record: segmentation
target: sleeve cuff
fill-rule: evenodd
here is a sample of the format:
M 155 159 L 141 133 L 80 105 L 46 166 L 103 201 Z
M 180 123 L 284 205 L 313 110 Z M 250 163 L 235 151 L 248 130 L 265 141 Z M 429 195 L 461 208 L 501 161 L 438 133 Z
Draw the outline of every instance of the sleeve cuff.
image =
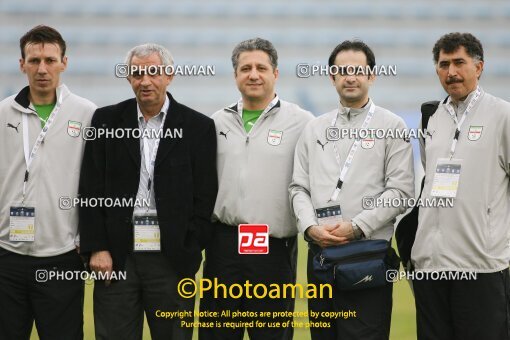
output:
M 370 239 L 371 235 L 371 229 L 366 224 L 355 217 L 351 221 L 355 223 L 361 230 L 363 232 L 365 240 L 366 239 Z
M 309 242 L 313 242 L 315 241 L 306 234 L 306 230 L 307 230 L 311 227 L 313 226 L 311 225 L 307 227 L 303 233 L 304 239 L 305 241 Z
M 311 226 L 316 225 L 318 225 L 318 221 L 315 218 L 315 216 L 311 217 L 309 217 L 305 219 L 301 220 L 298 220 L 297 226 L 299 231 L 300 232 L 304 235 L 306 230 Z

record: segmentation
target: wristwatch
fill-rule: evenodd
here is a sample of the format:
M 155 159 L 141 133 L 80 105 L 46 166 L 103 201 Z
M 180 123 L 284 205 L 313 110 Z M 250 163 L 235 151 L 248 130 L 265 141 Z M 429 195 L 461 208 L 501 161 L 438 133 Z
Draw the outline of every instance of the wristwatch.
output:
M 358 226 L 356 222 L 352 221 L 351 222 L 351 223 L 353 231 L 354 239 L 357 240 L 363 239 L 365 236 L 363 232 L 359 226 Z

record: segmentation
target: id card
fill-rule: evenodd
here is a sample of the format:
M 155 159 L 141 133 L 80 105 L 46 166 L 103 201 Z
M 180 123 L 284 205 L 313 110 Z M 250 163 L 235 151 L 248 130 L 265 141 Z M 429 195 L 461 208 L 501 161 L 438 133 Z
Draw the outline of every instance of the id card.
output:
M 431 196 L 438 197 L 455 198 L 457 194 L 460 179 L 461 169 L 461 159 L 444 159 L 438 159 L 432 185 Z
M 318 219 L 318 224 L 321 225 L 335 225 L 343 221 L 342 218 L 341 210 L 339 204 L 334 206 L 327 207 L 316 209 L 316 215 Z
M 144 251 L 148 251 L 157 252 L 161 250 L 160 236 L 160 232 L 158 219 L 156 213 L 149 213 L 145 214 L 135 214 L 133 219 L 134 235 L 134 252 Z
M 10 206 L 10 224 L 9 239 L 10 241 L 25 242 L 31 242 L 35 241 L 35 207 L 17 206 Z

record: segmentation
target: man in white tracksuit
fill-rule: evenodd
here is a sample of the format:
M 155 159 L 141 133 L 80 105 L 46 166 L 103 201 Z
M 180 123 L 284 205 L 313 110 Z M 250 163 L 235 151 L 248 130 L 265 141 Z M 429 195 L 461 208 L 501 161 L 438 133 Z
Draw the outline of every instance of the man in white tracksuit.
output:
M 452 208 L 437 207 L 420 209 L 417 233 L 411 256 L 415 270 L 425 272 L 440 272 L 444 274 L 476 273 L 476 279 L 469 275 L 433 280 L 432 276 L 413 280 L 417 312 L 418 339 L 509 339 L 510 302 L 508 267 L 510 256 L 510 104 L 485 92 L 478 84 L 484 65 L 483 49 L 479 39 L 468 33 L 451 33 L 443 36 L 435 44 L 433 52 L 437 75 L 448 96 L 429 120 L 425 142 L 421 144 L 421 156 L 426 178 L 422 196 L 426 199 L 446 197 L 455 200 Z
M 296 236 L 298 232 L 295 220 L 291 213 L 287 189 L 291 179 L 295 145 L 306 124 L 313 118 L 312 114 L 296 105 L 282 100 L 275 94 L 275 82 L 278 78 L 277 53 L 271 42 L 258 38 L 240 42 L 231 54 L 237 85 L 242 97 L 238 102 L 215 113 L 212 117 L 216 123 L 217 141 L 217 164 L 219 188 L 213 215 L 215 226 L 214 236 L 206 250 L 204 277 L 227 285 L 248 283 L 265 285 L 295 283 L 297 253 Z M 214 298 L 210 293 L 201 300 L 201 310 L 220 312 L 226 310 L 256 312 L 293 312 L 294 302 L 292 298 L 249 298 L 246 293 L 239 299 Z M 248 254 L 242 249 L 238 249 L 239 244 L 245 243 L 238 229 L 239 224 L 267 224 L 269 228 L 268 254 Z M 292 339 L 292 326 L 283 328 L 249 327 L 248 332 L 251 339 Z M 200 328 L 200 339 L 243 339 L 244 327 L 235 329 L 224 327 L 211 329 Z M 262 322 L 292 320 L 287 317 L 278 319 L 268 318 L 259 318 Z M 224 318 L 216 321 L 241 321 L 241 319 Z M 258 318 L 248 317 L 247 322 Z
M 292 206 L 298 222 L 298 228 L 309 241 L 308 266 L 308 283 L 319 284 L 318 280 L 313 271 L 312 258 L 322 248 L 364 238 L 391 240 L 395 218 L 406 210 L 405 204 L 390 207 L 373 205 L 376 198 L 403 202 L 414 195 L 414 181 L 412 148 L 408 140 L 396 138 L 375 139 L 370 137 L 362 139 L 354 151 L 355 140 L 352 135 L 342 138 L 342 131 L 352 131 L 371 128 L 387 131 L 406 130 L 406 125 L 402 119 L 386 109 L 376 106 L 367 94 L 374 79 L 374 74 L 332 74 L 331 79 L 340 97 L 339 108 L 320 116 L 307 125 L 296 147 L 293 180 L 289 188 Z M 333 288 L 333 299 L 309 299 L 309 311 L 356 311 L 356 317 L 321 320 L 330 327 L 311 328 L 312 339 L 385 339 L 389 338 L 392 304 L 392 282 L 383 286 L 345 292 Z M 373 68 L 375 64 L 375 56 L 369 47 L 361 41 L 344 41 L 333 50 L 329 59 L 329 66 L 360 66 L 365 69 L 367 65 Z M 342 221 L 338 223 L 319 225 L 317 209 L 336 206 L 341 210 Z M 331 129 L 338 129 L 339 135 L 334 136 Z M 341 171 L 347 167 L 348 172 Z M 309 320 L 315 322 L 321 319 Z
M 40 339 L 83 339 L 83 305 L 84 283 L 76 274 L 69 280 L 69 272 L 78 273 L 84 270 L 83 262 L 78 252 L 78 211 L 70 203 L 77 196 L 79 177 L 85 143 L 82 137 L 83 128 L 88 127 L 96 107 L 93 103 L 70 92 L 66 86 L 60 83 L 60 75 L 67 67 L 66 45 L 60 33 L 51 27 L 41 25 L 33 28 L 20 39 L 21 54 L 20 68 L 27 76 L 29 84 L 17 94 L 9 97 L 0 102 L 0 219 L 0 339 L 29 340 L 34 322 Z

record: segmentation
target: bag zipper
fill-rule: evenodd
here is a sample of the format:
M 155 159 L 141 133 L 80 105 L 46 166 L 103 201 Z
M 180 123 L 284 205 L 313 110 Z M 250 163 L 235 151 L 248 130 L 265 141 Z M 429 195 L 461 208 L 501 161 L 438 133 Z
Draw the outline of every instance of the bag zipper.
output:
M 343 258 L 339 260 L 332 259 L 329 261 L 335 264 L 345 264 L 358 259 L 366 259 L 379 258 L 377 257 L 384 258 L 386 255 L 387 251 L 382 252 L 380 251 L 374 251 L 370 252 L 366 252 L 362 254 L 357 254 L 353 255 Z M 324 262 L 326 259 L 321 252 L 320 259 L 320 264 L 322 268 Z M 380 255 L 378 256 L 371 256 L 373 255 Z

